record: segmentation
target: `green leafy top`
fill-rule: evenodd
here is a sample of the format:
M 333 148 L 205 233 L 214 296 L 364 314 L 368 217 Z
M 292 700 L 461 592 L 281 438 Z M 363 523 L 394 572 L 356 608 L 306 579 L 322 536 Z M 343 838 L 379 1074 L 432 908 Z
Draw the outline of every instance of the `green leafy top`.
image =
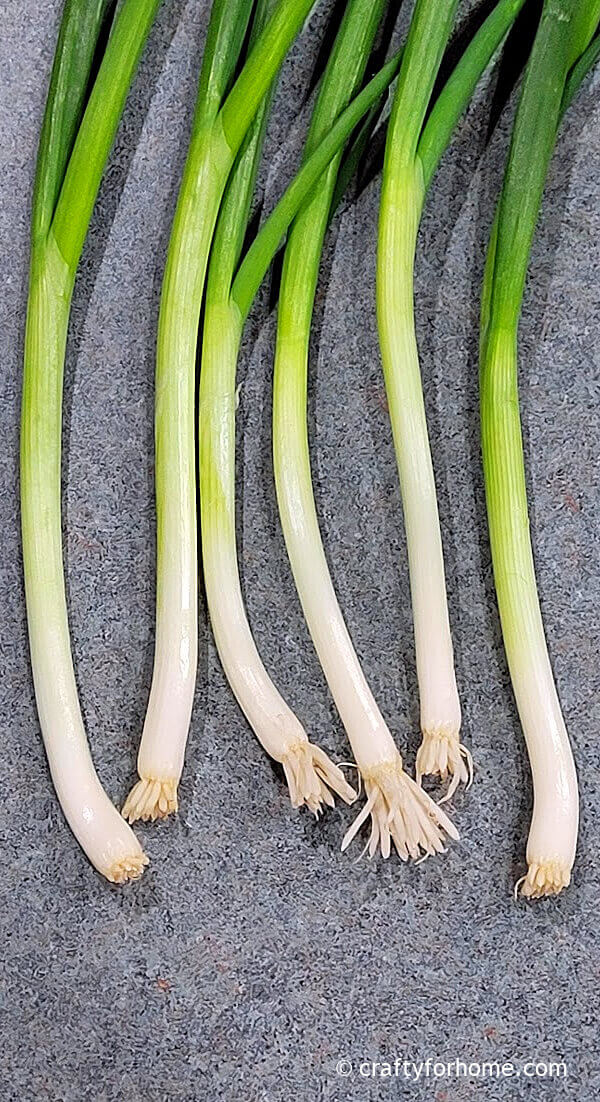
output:
M 114 12 L 116 0 L 67 0 L 60 27 L 43 122 L 37 163 L 33 205 L 33 230 L 35 238 L 43 238 L 49 229 L 77 132 L 83 116 L 89 92 L 90 79 L 100 40 Z
M 67 0 L 62 19 L 39 149 L 33 207 L 33 250 L 42 249 L 50 231 L 69 272 L 74 276 L 84 242 L 101 178 L 123 109 L 125 99 L 160 0 L 124 0 L 109 30 L 109 21 L 114 11 L 113 0 Z M 99 70 L 92 81 L 92 75 L 97 64 Z
M 514 332 L 518 323 L 530 250 L 550 160 L 556 139 L 569 72 L 588 47 L 600 20 L 600 0 L 545 0 L 539 27 L 527 67 L 516 115 L 499 207 L 493 266 L 488 275 L 490 283 L 490 326 Z
M 207 286 L 207 300 L 228 301 L 233 275 L 241 253 L 246 232 L 274 89 L 272 84 L 270 91 L 264 97 L 238 154 L 228 182 L 214 236 Z M 273 5 L 273 0 L 258 0 L 250 37 L 249 48 L 253 47 L 264 28 Z

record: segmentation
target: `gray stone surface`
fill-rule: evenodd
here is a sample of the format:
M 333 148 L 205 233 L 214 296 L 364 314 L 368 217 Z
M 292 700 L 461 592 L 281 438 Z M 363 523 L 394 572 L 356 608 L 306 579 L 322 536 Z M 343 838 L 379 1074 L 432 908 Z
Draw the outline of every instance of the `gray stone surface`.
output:
M 60 0 L 0 0 L 1 421 L 0 706 L 2 761 L 0 922 L 1 1098 L 59 1100 L 356 1100 L 401 1097 L 451 1102 L 472 1098 L 478 1085 L 488 1099 L 600 1098 L 597 1034 L 599 871 L 599 749 L 600 363 L 598 79 L 586 88 L 559 140 L 532 260 L 522 331 L 522 393 L 535 549 L 551 652 L 580 772 L 583 827 L 573 885 L 562 898 L 533 906 L 512 902 L 512 885 L 521 872 L 531 798 L 528 766 L 508 681 L 493 596 L 478 449 L 476 329 L 482 258 L 508 135 L 508 120 L 484 143 L 493 78 L 482 87 L 435 182 L 422 227 L 416 281 L 419 333 L 444 534 L 465 733 L 477 763 L 476 784 L 452 803 L 462 839 L 443 858 L 408 869 L 395 860 L 356 863 L 338 847 L 353 812 L 338 808 L 319 823 L 290 809 L 281 775 L 262 754 L 227 688 L 202 611 L 198 690 L 177 822 L 138 829 L 153 863 L 140 883 L 112 889 L 89 867 L 67 828 L 51 787 L 34 705 L 27 649 L 18 528 L 17 434 L 32 174 Z M 79 686 L 95 762 L 111 798 L 121 803 L 132 780 L 152 661 L 154 540 L 152 433 L 153 350 L 160 279 L 206 25 L 207 4 L 172 0 L 164 5 L 119 130 L 81 266 L 73 309 L 65 404 L 65 523 L 70 611 Z M 404 538 L 392 445 L 384 401 L 374 316 L 375 232 L 379 188 L 374 183 L 337 221 L 326 248 L 312 363 L 311 414 L 317 494 L 325 542 L 345 614 L 374 691 L 411 766 L 418 743 L 418 715 Z M 278 528 L 269 451 L 269 395 L 274 327 L 263 296 L 249 326 L 241 370 L 240 439 L 244 497 L 240 531 L 243 578 L 253 627 L 268 666 L 316 740 L 337 757 L 348 758 L 344 737 L 302 621 Z M 570 1082 L 382 1079 L 336 1075 L 336 1060 L 423 1059 L 567 1060 Z M 284 69 L 269 139 L 263 185 L 270 204 L 292 172 L 307 116 L 301 105 L 329 3 L 315 13 Z

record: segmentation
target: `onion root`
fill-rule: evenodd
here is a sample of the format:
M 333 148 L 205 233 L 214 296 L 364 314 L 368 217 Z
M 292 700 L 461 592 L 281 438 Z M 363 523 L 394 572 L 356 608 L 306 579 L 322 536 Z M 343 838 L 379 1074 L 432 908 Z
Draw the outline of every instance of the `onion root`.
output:
M 371 817 L 371 833 L 366 848 L 371 859 L 379 850 L 384 858 L 390 857 L 392 841 L 400 858 L 404 861 L 417 859 L 445 851 L 444 839 L 446 835 L 456 840 L 459 836 L 455 827 L 438 805 L 403 770 L 399 753 L 397 760 L 385 762 L 362 774 L 367 797 L 366 803 L 343 839 L 342 852 L 348 847 L 364 823 Z
M 138 820 L 147 821 L 153 821 L 157 819 L 164 819 L 178 810 L 177 783 L 176 779 L 161 780 L 154 778 L 142 778 L 133 787 L 123 807 L 122 812 L 123 817 L 131 823 Z

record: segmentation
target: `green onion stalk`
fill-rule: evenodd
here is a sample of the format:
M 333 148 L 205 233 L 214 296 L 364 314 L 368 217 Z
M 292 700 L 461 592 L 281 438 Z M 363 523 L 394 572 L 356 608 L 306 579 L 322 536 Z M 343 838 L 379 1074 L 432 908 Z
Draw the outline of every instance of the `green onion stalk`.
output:
M 537 590 L 529 525 L 518 391 L 518 329 L 528 263 L 548 169 L 562 115 L 598 54 L 598 41 L 591 41 L 600 21 L 600 0 L 546 0 L 520 95 L 500 200 L 487 258 L 482 299 L 481 374 L 482 447 L 492 559 L 503 637 L 512 683 L 532 769 L 534 806 L 527 846 L 527 874 L 517 886 L 524 896 L 533 898 L 556 894 L 569 884 L 576 851 L 578 828 L 578 793 L 575 766 L 549 658 Z
M 332 801 L 331 788 L 350 803 L 356 795 L 341 772 L 319 748 L 310 743 L 302 726 L 273 683 L 262 662 L 248 622 L 239 577 L 235 528 L 235 451 L 236 375 L 241 330 L 239 313 L 231 301 L 231 286 L 243 246 L 272 97 L 268 93 L 259 109 L 232 172 L 216 228 L 207 280 L 199 397 L 199 443 L 201 526 L 204 576 L 209 614 L 217 647 L 227 678 L 243 711 L 266 751 L 283 766 L 293 807 L 307 806 L 316 815 Z M 259 6 L 257 19 L 263 15 Z
M 315 0 L 280 0 L 257 40 L 231 90 L 227 92 L 238 61 L 253 7 L 252 0 L 214 0 L 190 141 L 171 234 L 162 289 L 157 342 L 155 426 L 157 545 L 156 640 L 151 690 L 138 757 L 138 778 L 121 812 L 129 821 L 162 818 L 177 810 L 177 793 L 191 717 L 197 668 L 197 596 L 198 572 L 195 462 L 195 373 L 198 333 L 207 264 L 220 204 L 237 154 L 260 105 Z
M 461 713 L 454 668 L 436 490 L 427 429 L 415 329 L 413 295 L 413 273 L 417 235 L 425 197 L 425 184 L 418 144 L 437 73 L 454 21 L 458 0 L 443 0 L 438 4 L 417 0 L 388 129 L 381 195 L 377 268 L 377 305 L 382 361 L 400 479 L 408 551 L 421 714 L 422 745 L 417 760 L 417 773 L 439 773 L 443 780 L 448 773 L 454 776 L 453 786 L 468 779 L 466 754 L 460 743 Z
M 385 92 L 398 69 L 399 59 L 394 57 L 344 109 L 305 162 L 237 267 L 255 175 L 258 139 L 245 150 L 236 166 L 217 226 L 207 284 L 199 408 L 200 488 L 204 573 L 209 612 L 221 660 L 237 699 L 264 749 L 283 766 L 293 806 L 305 804 L 317 815 L 324 805 L 333 803 L 332 791 L 350 803 L 357 795 L 338 768 L 310 741 L 296 716 L 292 713 L 264 668 L 249 627 L 240 586 L 235 533 L 235 446 L 236 370 L 244 324 L 265 274 L 288 227 L 329 164 L 337 155 L 359 122 Z M 351 0 L 319 92 L 319 100 L 328 92 L 337 57 L 345 58 L 349 46 L 356 76 L 351 84 L 358 87 L 375 35 L 377 18 L 365 19 L 364 0 Z
M 321 254 L 341 159 L 340 152 L 296 218 L 286 246 L 279 301 L 273 401 L 273 449 L 275 478 L 280 516 L 288 553 L 302 605 L 320 660 L 347 731 L 366 792 L 367 802 L 344 839 L 344 849 L 370 813 L 372 826 L 369 848 L 371 857 L 380 848 L 385 857 L 389 856 L 392 838 L 401 857 L 419 856 L 421 844 L 426 852 L 443 848 L 444 815 L 403 771 L 399 753 L 367 683 L 337 601 L 322 544 L 312 486 L 307 421 L 307 377 L 311 322 Z M 329 77 L 316 104 L 306 142 L 305 157 L 309 155 L 345 105 L 352 90 L 345 71 L 359 55 L 358 47 L 370 22 L 378 23 L 384 7 L 362 2 L 347 10 L 348 32 L 337 57 L 332 56 Z M 401 808 L 410 809 L 415 798 L 415 811 L 406 827 Z
M 100 182 L 134 73 L 158 6 L 158 0 L 125 0 L 115 18 L 95 79 L 89 88 L 98 45 L 115 5 L 101 0 L 67 0 L 62 18 L 41 135 L 33 200 L 31 260 L 25 344 L 21 440 L 21 514 L 26 600 L 31 657 L 37 707 L 53 782 L 67 821 L 90 861 L 109 881 L 120 882 L 140 876 L 148 860 L 136 838 L 104 792 L 91 759 L 76 686 L 67 613 L 61 530 L 61 442 L 64 360 L 72 296 L 75 277 Z
M 279 306 L 274 388 L 274 464 L 280 515 L 296 584 L 311 635 L 351 743 L 356 762 L 364 783 L 367 801 L 343 841 L 345 849 L 364 822 L 371 817 L 370 855 L 380 849 L 386 857 L 391 852 L 390 838 L 402 859 L 441 848 L 444 831 L 455 838 L 456 831 L 442 811 L 404 771 L 401 757 L 366 680 L 337 600 L 322 544 L 312 486 L 307 421 L 307 379 L 311 321 L 323 239 L 335 198 L 337 163 L 328 170 L 294 222 L 286 248 Z M 522 2 L 503 0 L 489 16 L 461 58 L 439 96 L 421 138 L 423 193 L 429 185 L 440 159 L 480 77 L 516 17 Z M 329 124 L 345 94 L 341 80 L 336 90 L 338 101 L 332 96 L 315 112 L 306 154 Z M 418 43 L 425 69 L 425 42 Z M 394 263 L 394 253 L 389 253 L 390 266 Z M 404 268 L 397 278 L 407 277 Z M 420 216 L 420 204 L 414 216 Z
M 218 652 L 237 701 L 267 752 L 281 764 L 288 783 L 293 808 L 306 804 L 317 816 L 325 803 L 333 803 L 330 787 L 349 802 L 356 794 L 322 750 L 312 745 L 298 720 L 269 677 L 250 630 L 239 579 L 235 527 L 235 440 L 236 374 L 240 332 L 239 317 L 231 300 L 232 283 L 244 242 L 271 103 L 272 87 L 259 108 L 232 171 L 215 231 L 210 267 L 207 275 L 203 334 L 199 413 L 201 522 L 204 580 L 208 608 Z M 268 1 L 258 6 L 253 33 L 265 16 L 269 6 Z
M 417 237 L 426 194 L 440 158 L 480 76 L 520 11 L 525 0 L 499 0 L 463 55 L 437 101 L 431 106 L 432 91 L 457 10 L 457 0 L 445 0 L 436 6 L 417 0 L 388 130 L 381 196 L 377 269 L 377 311 L 383 367 L 398 467 L 407 541 L 420 701 L 422 742 L 417 757 L 417 778 L 430 774 L 451 780 L 445 798 L 451 797 L 460 782 L 469 783 L 472 776 L 472 757 L 460 741 L 461 711 L 457 688 L 446 592 L 444 563 L 434 473 L 429 443 L 415 327 L 413 275 Z

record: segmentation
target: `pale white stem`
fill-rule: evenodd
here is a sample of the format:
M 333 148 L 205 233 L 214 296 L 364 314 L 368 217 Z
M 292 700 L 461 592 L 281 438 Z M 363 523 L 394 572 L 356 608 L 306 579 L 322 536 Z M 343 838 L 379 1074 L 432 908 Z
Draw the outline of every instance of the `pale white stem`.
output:
M 298 359 L 304 356 L 304 344 L 284 335 L 280 320 L 275 363 L 274 442 L 274 469 L 280 518 L 296 586 L 306 620 L 327 681 L 351 743 L 357 764 L 369 768 L 394 758 L 397 752 L 394 742 L 365 677 L 337 600 L 323 548 L 312 488 L 302 372 L 297 369 Z
M 72 662 L 64 590 L 53 570 L 32 570 L 30 565 L 25 572 L 31 656 L 38 713 L 54 787 L 69 826 L 94 867 L 111 882 L 119 883 L 139 877 L 148 861 L 138 841 L 104 791 L 93 766 L 80 709 Z M 47 567 L 60 555 L 60 531 L 51 544 L 45 543 L 44 556 Z M 32 550 L 30 541 L 26 555 Z
M 274 404 L 274 465 L 280 516 L 295 582 L 311 635 L 333 697 L 345 727 L 359 772 L 365 783 L 367 802 L 342 842 L 344 850 L 366 819 L 371 817 L 370 855 L 380 849 L 384 857 L 390 856 L 390 838 L 403 859 L 442 850 L 444 833 L 457 838 L 456 830 L 444 814 L 403 770 L 402 760 L 368 684 L 355 651 L 336 596 L 323 549 L 312 488 L 306 416 L 306 342 L 293 336 L 293 327 L 280 306 L 280 323 L 276 352 Z
M 521 885 L 522 895 L 533 897 L 556 894 L 569 884 L 576 851 L 579 812 L 577 777 L 572 753 L 549 660 L 537 596 L 527 590 L 525 578 L 513 577 L 505 581 L 512 589 L 519 608 L 523 639 L 518 639 L 509 631 L 504 633 L 513 686 L 532 770 L 534 805 L 526 852 L 528 871 Z
M 517 341 L 515 332 L 507 329 L 492 333 L 485 348 L 482 363 L 482 440 L 491 545 L 496 589 L 508 664 L 532 770 L 534 807 L 527 847 L 528 872 L 521 885 L 522 895 L 536 897 L 557 893 L 569 884 L 577 843 L 579 807 L 575 765 L 550 664 L 537 590 L 529 525 L 517 386 Z
M 218 127 L 198 130 L 191 142 L 175 215 L 162 288 L 157 341 L 155 412 L 155 468 L 157 515 L 157 578 L 155 655 L 151 688 L 138 757 L 138 781 L 126 802 L 122 812 L 131 820 L 162 818 L 177 809 L 177 787 L 182 772 L 195 691 L 198 638 L 197 588 L 198 582 L 195 421 L 196 352 L 205 274 L 220 199 L 232 156 Z
M 72 280 L 50 234 L 42 255 L 34 259 L 26 333 L 21 445 L 21 487 L 23 551 L 27 612 L 33 675 L 39 718 L 54 786 L 69 826 L 95 868 L 109 880 L 118 883 L 140 876 L 148 861 L 137 839 L 105 794 L 92 762 L 81 713 L 73 667 L 63 573 L 61 519 L 61 416 L 63 369 Z

